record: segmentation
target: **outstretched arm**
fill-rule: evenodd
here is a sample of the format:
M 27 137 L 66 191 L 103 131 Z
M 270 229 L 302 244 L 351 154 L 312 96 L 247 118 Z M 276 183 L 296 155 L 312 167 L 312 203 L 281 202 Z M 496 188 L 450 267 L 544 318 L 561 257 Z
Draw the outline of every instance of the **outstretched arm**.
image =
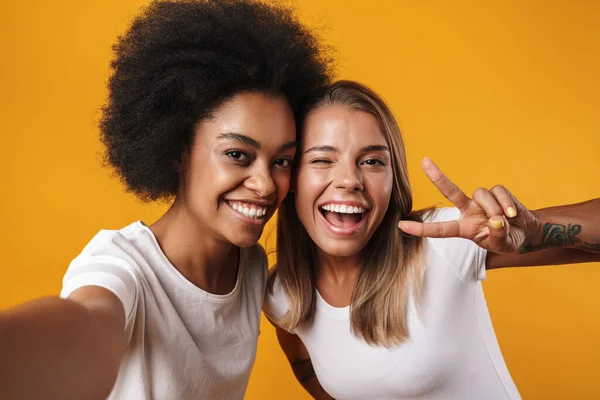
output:
M 36 300 L 0 313 L 0 398 L 5 400 L 16 399 L 105 399 L 109 395 L 116 380 L 121 360 L 125 350 L 125 313 L 120 301 L 112 292 L 100 287 L 88 286 L 77 290 L 66 299 L 48 297 Z
M 428 223 L 401 221 L 398 226 L 408 234 L 426 237 L 459 237 L 471 240 L 489 251 L 486 265 L 487 269 L 503 267 L 560 264 L 600 261 L 600 199 L 591 200 L 583 203 L 554 207 L 531 211 L 519 202 L 506 188 L 498 185 L 489 190 L 481 188 L 475 191 L 472 198 L 467 197 L 462 190 L 445 176 L 431 160 L 425 159 L 422 163 L 424 171 L 440 192 L 458 208 L 461 214 L 456 221 Z

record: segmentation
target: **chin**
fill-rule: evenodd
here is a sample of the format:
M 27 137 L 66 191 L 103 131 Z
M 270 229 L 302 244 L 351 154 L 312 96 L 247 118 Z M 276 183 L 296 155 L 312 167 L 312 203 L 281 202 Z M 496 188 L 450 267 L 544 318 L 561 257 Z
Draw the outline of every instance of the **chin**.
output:
M 324 246 L 318 246 L 323 252 L 329 256 L 345 258 L 348 257 L 354 257 L 359 254 L 363 247 L 353 243 L 341 243 L 339 244 L 328 244 Z
M 258 235 L 254 234 L 238 235 L 233 236 L 235 237 L 231 237 L 230 242 L 234 245 L 241 248 L 245 248 L 250 247 L 258 243 L 258 242 L 260 238 L 260 232 Z

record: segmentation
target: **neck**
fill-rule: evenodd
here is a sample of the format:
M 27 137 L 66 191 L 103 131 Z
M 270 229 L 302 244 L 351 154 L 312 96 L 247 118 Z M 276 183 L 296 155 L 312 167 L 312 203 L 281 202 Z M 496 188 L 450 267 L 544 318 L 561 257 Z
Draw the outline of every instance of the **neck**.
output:
M 200 288 L 211 293 L 220 294 L 225 294 L 234 289 L 237 278 L 238 260 L 238 248 L 221 238 L 217 238 L 210 234 L 203 225 L 198 222 L 179 201 L 175 200 L 170 209 L 158 220 L 150 226 L 162 250 L 174 267 L 188 280 Z
M 344 307 L 349 305 L 351 300 L 353 289 L 359 273 L 361 264 L 361 260 L 359 256 L 345 257 L 334 256 L 327 254 L 318 249 L 317 262 L 317 289 L 326 302 L 335 307 Z

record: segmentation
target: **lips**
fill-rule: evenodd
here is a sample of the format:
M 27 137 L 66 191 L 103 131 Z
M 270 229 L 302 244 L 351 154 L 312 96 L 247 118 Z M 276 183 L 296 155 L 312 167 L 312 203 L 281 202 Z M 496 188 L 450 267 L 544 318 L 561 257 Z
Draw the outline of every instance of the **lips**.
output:
M 351 227 L 359 223 L 362 219 L 362 213 L 351 214 L 322 210 L 321 213 L 329 223 L 337 227 L 346 229 Z
M 251 203 L 239 201 L 227 201 L 231 208 L 243 215 L 250 218 L 260 218 L 266 216 L 268 212 L 269 206 L 262 206 Z
M 357 232 L 364 223 L 369 208 L 362 204 L 334 203 L 327 203 L 319 207 L 319 211 L 325 224 L 331 232 L 337 235 L 348 236 Z
M 245 201 L 237 200 L 225 200 L 225 202 L 234 213 L 245 223 L 251 225 L 264 225 L 267 221 L 270 214 L 271 205 L 267 204 L 257 204 Z

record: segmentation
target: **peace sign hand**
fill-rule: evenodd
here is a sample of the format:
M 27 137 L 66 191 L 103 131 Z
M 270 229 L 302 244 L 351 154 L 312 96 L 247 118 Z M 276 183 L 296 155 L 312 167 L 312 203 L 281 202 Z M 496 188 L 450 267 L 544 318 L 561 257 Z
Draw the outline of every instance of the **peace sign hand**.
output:
M 539 230 L 540 223 L 534 214 L 524 206 L 503 186 L 498 185 L 489 190 L 481 188 L 475 191 L 472 198 L 467 197 L 462 190 L 445 176 L 433 161 L 426 158 L 422 162 L 422 168 L 432 182 L 445 197 L 460 210 L 460 216 L 456 221 L 425 223 L 410 221 L 400 221 L 399 226 L 404 232 L 415 236 L 441 238 L 456 237 L 468 239 L 473 241 L 481 247 L 497 253 L 510 253 L 517 252 L 526 241 Z

